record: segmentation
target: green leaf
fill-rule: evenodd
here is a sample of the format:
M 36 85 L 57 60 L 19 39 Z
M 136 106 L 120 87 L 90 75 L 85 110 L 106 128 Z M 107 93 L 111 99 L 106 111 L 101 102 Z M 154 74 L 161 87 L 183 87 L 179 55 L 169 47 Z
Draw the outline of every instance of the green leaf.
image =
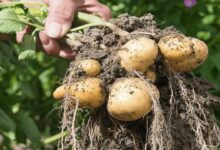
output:
M 35 47 L 36 43 L 36 37 L 33 35 L 26 35 L 24 38 L 24 39 L 20 47 L 20 50 L 18 58 L 20 60 L 32 59 L 35 58 L 36 52 L 35 53 L 36 45 Z
M 12 2 L 8 3 L 0 3 L 0 9 L 9 8 L 19 7 L 24 9 L 24 4 L 21 2 Z
M 14 131 L 15 129 L 15 125 L 12 119 L 0 108 L 0 130 L 10 131 Z
M 37 53 L 33 50 L 25 50 L 23 51 L 19 54 L 18 59 L 21 60 L 34 59 L 36 54 Z
M 21 22 L 13 9 L 4 9 L 0 11 L 0 33 L 15 33 L 20 31 L 24 28 L 24 24 Z
M 41 135 L 41 134 L 33 120 L 33 119 L 28 116 L 24 113 L 19 113 L 17 117 L 19 118 L 17 118 L 18 120 L 18 124 L 21 129 L 24 133 L 27 138 L 30 139 L 31 142 L 36 143 L 40 143 Z

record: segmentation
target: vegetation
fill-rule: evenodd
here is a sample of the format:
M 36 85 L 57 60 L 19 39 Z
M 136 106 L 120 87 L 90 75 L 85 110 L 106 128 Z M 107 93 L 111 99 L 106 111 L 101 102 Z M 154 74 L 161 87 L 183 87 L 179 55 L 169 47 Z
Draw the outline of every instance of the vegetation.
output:
M 63 59 L 51 57 L 39 52 L 36 54 L 34 59 L 28 60 L 22 60 L 21 50 L 23 46 L 14 45 L 12 49 L 5 44 L 1 44 L 0 51 L 0 136 L 0 149 L 10 149 L 18 144 L 23 143 L 35 148 L 46 148 L 56 146 L 56 139 L 60 138 L 59 119 L 60 119 L 58 109 L 59 103 L 52 98 L 52 92 L 58 85 L 60 79 L 62 79 L 69 64 L 69 61 Z M 211 91 L 214 94 L 220 96 L 220 67 L 219 63 L 220 57 L 220 52 L 218 44 L 220 41 L 220 33 L 218 32 L 220 27 L 220 0 L 200 0 L 193 8 L 186 8 L 182 1 L 173 1 L 168 3 L 166 0 L 148 1 L 144 0 L 135 1 L 131 0 L 123 0 L 119 1 L 115 0 L 110 1 L 102 0 L 102 2 L 108 5 L 112 9 L 114 17 L 122 13 L 126 13 L 139 16 L 145 13 L 150 12 L 154 14 L 161 27 L 172 25 L 179 29 L 186 35 L 191 36 L 195 36 L 205 41 L 209 47 L 209 56 L 206 62 L 199 68 L 195 72 L 196 75 L 211 82 L 215 85 L 215 89 Z M 32 38 L 28 37 L 27 38 L 26 42 L 31 43 Z M 218 118 L 220 118 L 219 112 L 216 112 Z M 83 117 L 78 120 L 83 122 Z

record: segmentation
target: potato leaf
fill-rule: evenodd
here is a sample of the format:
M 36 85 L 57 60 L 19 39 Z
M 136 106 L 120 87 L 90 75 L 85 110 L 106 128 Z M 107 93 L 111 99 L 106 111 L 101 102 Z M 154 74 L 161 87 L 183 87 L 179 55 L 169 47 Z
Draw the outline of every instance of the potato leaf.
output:
M 11 118 L 0 108 L 0 130 L 10 131 L 14 131 L 15 129 L 15 124 Z
M 36 54 L 37 53 L 33 50 L 25 50 L 23 51 L 19 54 L 18 59 L 21 60 L 34 59 Z
M 29 116 L 22 112 L 20 112 L 17 117 L 18 122 L 17 123 L 17 124 L 19 127 L 23 132 L 28 139 L 30 139 L 31 142 L 36 143 L 40 143 L 41 135 L 41 134 L 35 123 L 32 118 L 29 117 Z
M 36 46 L 35 47 L 36 41 L 36 37 L 32 35 L 33 36 L 29 35 L 26 35 L 24 38 L 22 43 L 20 47 L 20 50 L 18 58 L 20 60 L 33 59 L 35 57 L 36 51 L 35 52 Z
M 20 31 L 24 28 L 24 24 L 21 22 L 13 9 L 4 9 L 0 11 L 0 33 L 15 33 Z

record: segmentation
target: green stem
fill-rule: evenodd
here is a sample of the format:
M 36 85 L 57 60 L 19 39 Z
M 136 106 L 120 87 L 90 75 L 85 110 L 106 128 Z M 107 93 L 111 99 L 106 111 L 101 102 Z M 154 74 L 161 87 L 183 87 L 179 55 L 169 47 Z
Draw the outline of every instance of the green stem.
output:
M 44 30 L 44 27 L 37 24 L 32 23 L 24 20 L 19 19 L 20 22 L 27 25 L 34 27 L 40 30 Z
M 86 25 L 79 26 L 70 30 L 71 32 L 75 32 L 89 27 L 98 26 L 105 26 L 111 29 L 117 34 L 124 37 L 124 36 L 128 36 L 129 34 L 128 32 L 124 30 L 109 22 L 104 21 L 103 19 L 99 17 L 94 15 L 88 14 L 82 12 L 78 12 L 76 17 L 77 17 L 78 20 L 83 21 L 87 23 L 90 23 L 88 24 L 84 24 Z
M 103 19 L 97 16 L 85 13 L 81 12 L 78 12 L 76 16 L 78 20 L 79 19 L 81 21 L 82 21 L 89 23 L 101 23 L 105 22 Z
M 73 28 L 70 30 L 70 32 L 74 32 L 82 30 L 86 28 L 97 26 L 102 25 L 104 24 L 96 23 L 90 23 L 88 24 L 87 24 Z
M 67 132 L 62 132 L 60 133 L 59 133 L 48 138 L 43 141 L 44 144 L 49 144 L 58 140 L 64 136 L 68 135 L 67 134 Z

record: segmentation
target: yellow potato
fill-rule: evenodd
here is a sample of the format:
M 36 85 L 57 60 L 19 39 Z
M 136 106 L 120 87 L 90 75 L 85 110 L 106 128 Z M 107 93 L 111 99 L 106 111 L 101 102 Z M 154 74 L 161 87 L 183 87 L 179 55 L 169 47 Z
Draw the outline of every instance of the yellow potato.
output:
M 56 98 L 64 97 L 66 91 L 67 93 L 68 91 L 67 95 L 68 95 L 72 98 L 74 103 L 75 103 L 76 100 L 78 100 L 80 107 L 84 107 L 95 108 L 99 107 L 104 103 L 105 99 L 105 92 L 102 86 L 101 80 L 97 78 L 85 78 L 81 80 L 74 83 L 70 86 L 64 90 L 63 91 L 63 86 L 59 87 L 55 92 L 56 92 L 55 97 Z M 59 92 L 61 93 L 57 94 L 59 89 L 60 90 Z M 60 95 L 58 96 L 56 95 Z
M 178 61 L 183 60 L 189 57 L 193 52 L 193 44 L 191 40 L 185 36 L 181 34 L 170 34 L 172 35 L 167 35 L 161 38 L 158 44 L 161 53 L 166 60 L 171 61 Z
M 186 59 L 182 61 L 172 61 L 166 60 L 168 65 L 175 71 L 180 72 L 189 72 L 200 66 L 207 58 L 208 56 L 208 48 L 206 44 L 202 41 L 195 38 L 191 38 L 192 43 L 193 41 L 194 47 L 193 45 L 194 53 Z
M 157 45 L 154 40 L 144 37 L 138 37 L 140 38 L 130 40 L 118 50 L 118 55 L 121 60 L 121 66 L 125 68 L 125 69 L 129 71 L 134 70 L 144 72 L 148 69 L 149 66 L 153 64 L 158 54 L 158 49 Z
M 65 94 L 66 89 L 64 88 L 66 88 L 65 85 L 62 85 L 58 87 L 53 93 L 53 97 L 58 100 L 63 98 Z
M 138 78 L 124 78 L 114 82 L 111 88 L 107 105 L 107 109 L 110 115 L 114 118 L 123 121 L 133 121 L 144 117 L 147 113 L 151 111 L 152 107 L 152 100 L 150 94 L 149 88 L 147 86 L 151 87 L 152 91 L 151 90 L 152 94 L 155 98 L 159 98 L 159 92 L 156 87 L 152 84 L 146 82 Z
M 91 77 L 95 77 L 99 75 L 101 70 L 101 66 L 99 62 L 97 60 L 93 59 L 84 59 L 86 60 L 81 60 L 76 63 L 77 68 L 82 69 L 82 71 L 84 71 L 86 75 Z
M 145 74 L 147 78 L 153 82 L 153 84 L 156 80 L 157 76 L 156 72 L 151 69 L 148 69 Z

